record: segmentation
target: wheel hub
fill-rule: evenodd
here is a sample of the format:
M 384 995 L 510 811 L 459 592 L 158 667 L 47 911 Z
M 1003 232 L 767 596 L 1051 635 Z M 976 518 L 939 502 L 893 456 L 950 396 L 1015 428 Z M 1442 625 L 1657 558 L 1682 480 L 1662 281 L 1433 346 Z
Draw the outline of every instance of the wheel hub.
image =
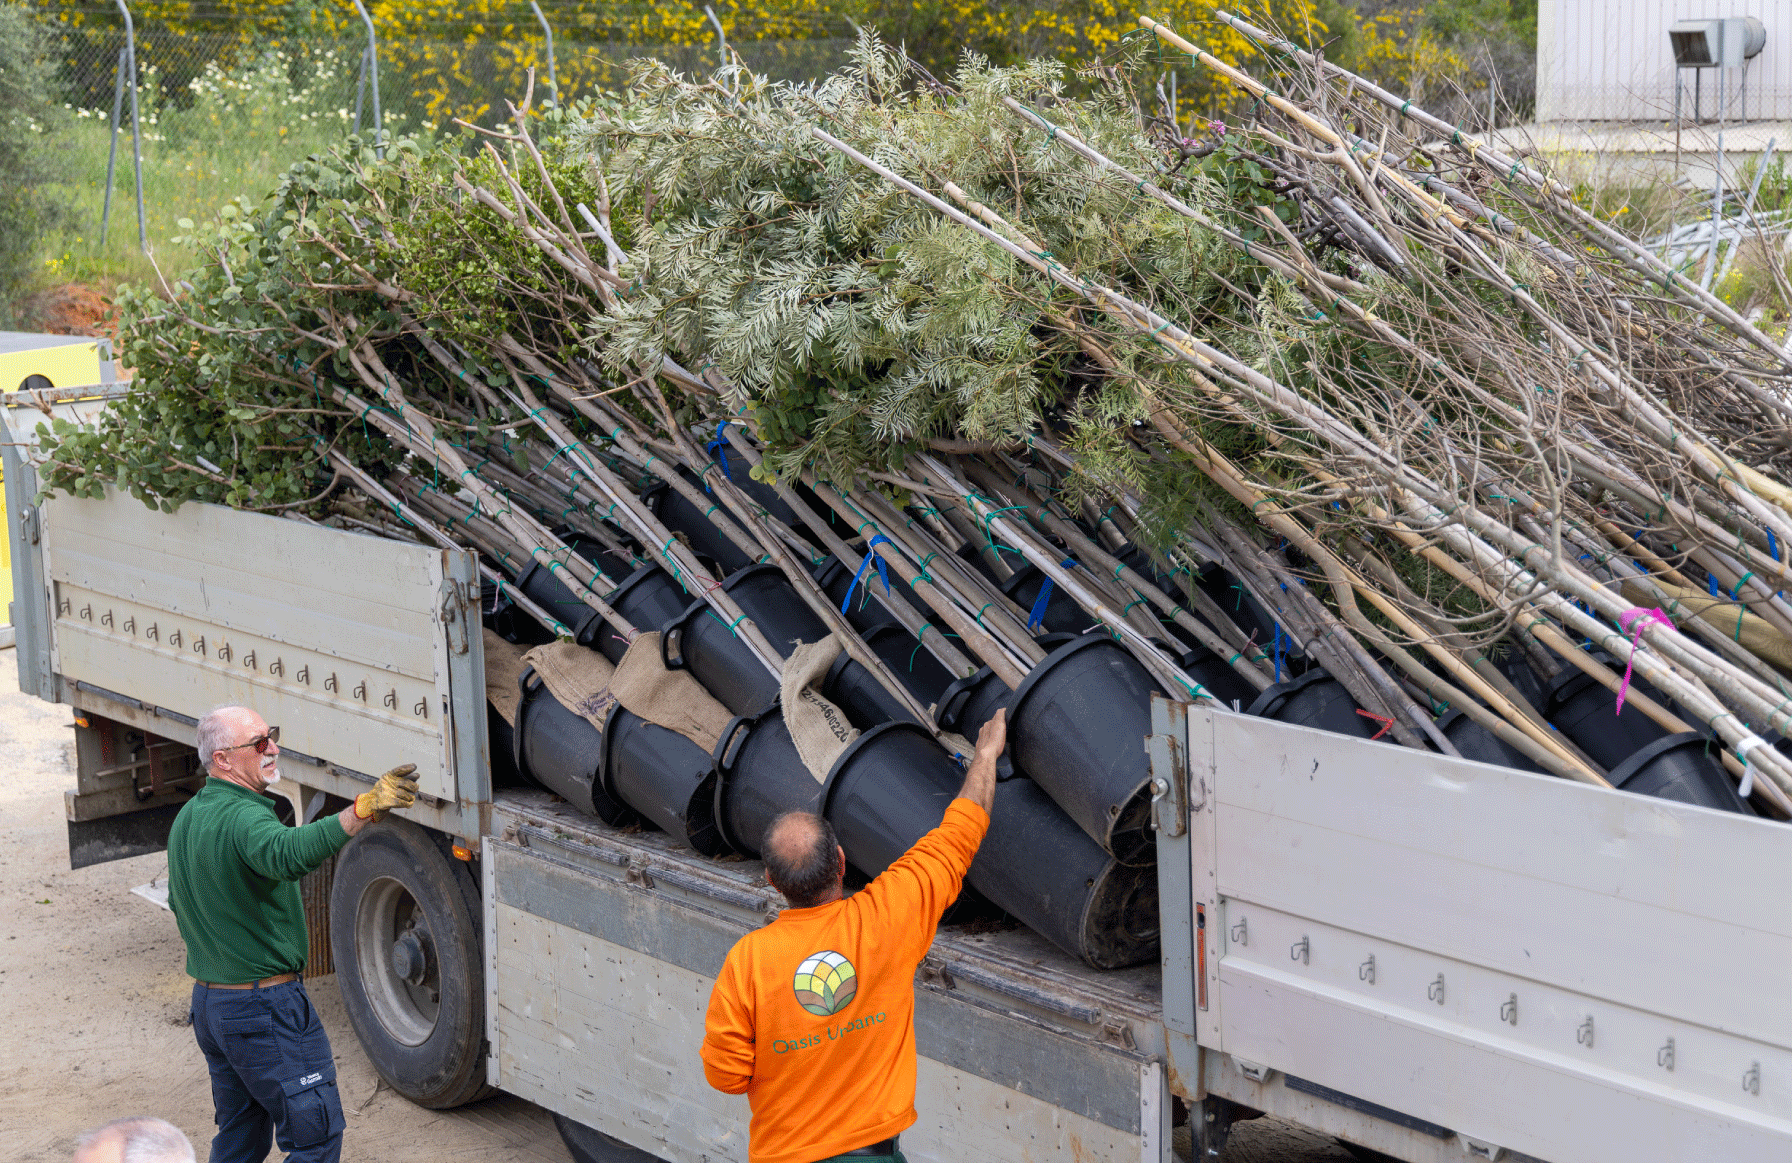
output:
M 404 933 L 394 942 L 391 951 L 391 963 L 395 976 L 414 986 L 421 986 L 429 972 L 429 951 L 426 942 L 412 929 Z
M 356 906 L 355 928 L 360 977 L 374 1015 L 396 1042 L 408 1046 L 420 1046 L 430 1038 L 440 1013 L 440 970 L 430 928 L 416 899 L 400 880 L 381 876 L 366 885 Z

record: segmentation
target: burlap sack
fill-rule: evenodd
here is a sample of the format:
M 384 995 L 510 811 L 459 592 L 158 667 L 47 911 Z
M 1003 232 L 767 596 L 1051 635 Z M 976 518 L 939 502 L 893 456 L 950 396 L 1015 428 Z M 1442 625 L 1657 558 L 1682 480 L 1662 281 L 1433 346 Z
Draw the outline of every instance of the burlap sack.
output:
M 617 701 L 610 688 L 616 668 L 600 653 L 570 642 L 558 641 L 533 648 L 523 655 L 523 662 L 534 667 L 537 675 L 554 698 L 568 709 L 586 719 L 601 731 L 612 706 Z
M 798 645 L 786 661 L 780 684 L 781 703 L 785 722 L 799 755 L 817 783 L 824 782 L 839 757 L 861 733 L 847 721 L 838 707 L 814 689 L 840 654 L 842 647 L 836 635 L 832 634 L 818 642 Z
M 489 629 L 483 629 L 483 643 L 486 697 L 505 722 L 514 728 L 520 696 L 518 682 L 520 674 L 526 667 L 523 648 L 509 642 Z
M 610 693 L 629 711 L 647 721 L 676 732 L 712 753 L 732 715 L 687 670 L 668 670 L 663 664 L 658 631 L 640 634 L 630 646 L 610 681 Z

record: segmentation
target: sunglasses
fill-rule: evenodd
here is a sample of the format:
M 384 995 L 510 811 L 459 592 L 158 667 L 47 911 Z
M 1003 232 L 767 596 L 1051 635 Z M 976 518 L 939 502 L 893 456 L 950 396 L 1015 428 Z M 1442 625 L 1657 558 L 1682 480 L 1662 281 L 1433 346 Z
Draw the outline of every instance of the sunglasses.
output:
M 272 726 L 265 734 L 259 735 L 244 743 L 230 747 L 218 749 L 223 752 L 227 752 L 245 748 L 252 748 L 259 754 L 266 754 L 270 744 L 278 742 L 280 731 L 279 726 Z

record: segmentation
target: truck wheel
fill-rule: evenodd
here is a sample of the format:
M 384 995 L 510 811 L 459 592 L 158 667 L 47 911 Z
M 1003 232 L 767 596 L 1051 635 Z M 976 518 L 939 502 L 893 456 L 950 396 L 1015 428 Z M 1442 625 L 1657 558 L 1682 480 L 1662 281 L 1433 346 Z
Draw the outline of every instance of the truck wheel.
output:
M 390 819 L 361 831 L 339 853 L 331 896 L 330 937 L 339 986 L 355 1033 L 380 1077 L 397 1092 L 421 1106 L 437 1110 L 457 1106 L 491 1093 L 485 1082 L 485 1021 L 480 899 L 467 865 L 448 856 L 430 832 L 402 819 Z
M 660 1163 L 658 1157 L 630 1146 L 555 1111 L 552 1118 L 574 1163 Z

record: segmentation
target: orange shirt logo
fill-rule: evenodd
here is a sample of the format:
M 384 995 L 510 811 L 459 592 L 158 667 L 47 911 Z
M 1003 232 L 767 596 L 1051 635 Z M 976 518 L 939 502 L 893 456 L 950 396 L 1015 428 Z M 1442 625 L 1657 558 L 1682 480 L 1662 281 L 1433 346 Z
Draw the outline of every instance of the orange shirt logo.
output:
M 799 965 L 794 976 L 793 987 L 796 999 L 805 1010 L 817 1016 L 826 1017 L 839 1013 L 856 995 L 858 983 L 855 968 L 845 956 L 835 951 L 825 950 L 810 955 Z

